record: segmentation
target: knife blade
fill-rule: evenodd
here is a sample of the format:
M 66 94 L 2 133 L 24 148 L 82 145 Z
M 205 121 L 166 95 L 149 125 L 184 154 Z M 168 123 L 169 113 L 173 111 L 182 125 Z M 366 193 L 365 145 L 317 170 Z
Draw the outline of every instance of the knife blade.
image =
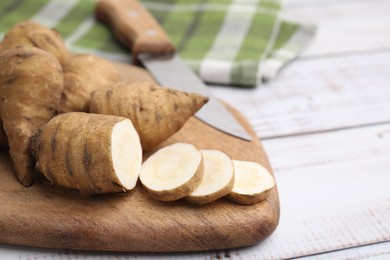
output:
M 213 96 L 208 88 L 185 63 L 181 59 L 175 51 L 175 48 L 169 37 L 150 13 L 136 0 L 99 0 L 96 6 L 95 13 L 97 19 L 107 24 L 118 39 L 132 50 L 133 58 L 141 62 L 144 66 L 153 76 L 160 85 L 188 92 L 194 92 L 209 97 L 209 102 L 198 111 L 195 116 L 202 121 L 211 126 L 221 131 L 244 140 L 250 141 L 251 137 L 242 126 L 218 99 Z

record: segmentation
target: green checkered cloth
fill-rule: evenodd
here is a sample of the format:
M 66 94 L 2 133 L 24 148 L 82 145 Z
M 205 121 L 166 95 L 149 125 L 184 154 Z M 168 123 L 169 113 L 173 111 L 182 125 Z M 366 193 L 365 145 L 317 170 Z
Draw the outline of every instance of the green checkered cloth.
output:
M 315 30 L 313 26 L 292 23 L 283 20 L 280 16 L 280 0 L 153 0 L 141 1 L 163 26 L 170 36 L 182 57 L 205 82 L 214 84 L 253 87 L 260 85 L 264 81 L 274 78 L 282 67 L 298 56 L 301 51 L 311 40 Z M 93 53 L 112 60 L 127 62 L 131 61 L 130 50 L 118 43 L 107 27 L 94 19 L 94 8 L 97 1 L 87 0 L 0 0 L 0 38 L 15 23 L 30 19 L 49 27 L 57 29 L 62 35 L 68 47 L 74 52 Z

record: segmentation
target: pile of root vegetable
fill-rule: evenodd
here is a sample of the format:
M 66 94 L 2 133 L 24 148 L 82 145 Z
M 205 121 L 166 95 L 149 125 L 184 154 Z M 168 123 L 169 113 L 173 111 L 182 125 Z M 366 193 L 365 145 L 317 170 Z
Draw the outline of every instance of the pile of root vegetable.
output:
M 130 83 L 121 81 L 119 73 L 113 64 L 102 58 L 89 54 L 72 54 L 66 47 L 59 33 L 30 21 L 26 21 L 12 26 L 0 44 L 0 115 L 1 119 L 0 144 L 9 146 L 9 151 L 17 178 L 21 184 L 27 187 L 33 184 L 36 168 L 52 184 L 78 190 L 83 194 L 96 194 L 122 192 L 133 189 L 139 180 L 154 198 L 164 201 L 171 201 L 184 198 L 191 202 L 201 204 L 208 203 L 225 196 L 238 203 L 251 204 L 264 200 L 274 184 L 273 176 L 258 163 L 233 160 L 222 151 L 210 150 L 198 150 L 192 144 L 178 143 L 160 149 L 142 163 L 143 152 L 155 148 L 179 130 L 209 99 L 204 96 L 161 87 L 151 82 Z

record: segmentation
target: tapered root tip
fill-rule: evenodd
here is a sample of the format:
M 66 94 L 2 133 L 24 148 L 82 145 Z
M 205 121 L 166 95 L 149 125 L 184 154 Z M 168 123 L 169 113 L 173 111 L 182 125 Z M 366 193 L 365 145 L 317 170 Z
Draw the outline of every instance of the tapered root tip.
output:
M 208 103 L 209 99 L 208 97 L 198 94 L 191 94 L 193 97 L 193 106 L 195 111 L 197 111 L 201 109 L 204 105 Z

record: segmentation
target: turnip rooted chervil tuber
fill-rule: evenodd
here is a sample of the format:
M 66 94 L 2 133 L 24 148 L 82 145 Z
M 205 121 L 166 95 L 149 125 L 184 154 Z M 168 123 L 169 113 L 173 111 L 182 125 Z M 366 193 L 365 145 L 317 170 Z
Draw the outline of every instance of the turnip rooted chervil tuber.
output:
M 142 150 L 139 137 L 130 120 L 122 117 L 106 115 L 89 114 L 80 112 L 70 112 L 55 117 L 46 124 L 37 134 L 33 136 L 31 144 L 33 153 L 37 160 L 39 169 L 49 181 L 56 185 L 79 190 L 83 194 L 96 194 L 127 191 L 134 188 L 138 179 L 142 161 Z
M 66 46 L 59 32 L 54 29 L 50 29 L 35 22 L 27 20 L 27 21 L 20 22 L 12 26 L 7 32 L 0 43 L 0 54 L 12 49 L 22 46 L 29 47 L 35 47 L 42 50 L 55 57 L 61 65 L 65 65 L 69 60 L 72 55 Z M 8 145 L 8 140 L 6 135 L 0 131 L 0 145 L 3 146 Z M 29 68 L 40 69 L 38 68 L 46 66 L 46 64 L 37 63 L 31 66 L 31 59 L 29 59 Z M 20 75 L 24 76 L 30 76 L 34 77 L 34 72 L 29 75 L 26 73 Z M 17 77 L 14 73 L 13 78 Z M 47 71 L 44 68 L 42 72 Z M 45 83 L 41 79 L 40 82 Z M 25 104 L 29 101 L 25 100 Z M 1 124 L 1 118 L 0 120 L 0 126 Z M 25 180 L 24 183 L 28 183 Z
M 66 64 L 71 56 L 71 55 L 64 42 L 59 32 L 53 29 L 48 28 L 32 21 L 25 21 L 16 24 L 6 33 L 0 45 L 0 53 L 1 53 L 9 49 L 15 48 L 19 46 L 26 46 L 35 47 L 43 50 L 51 54 L 57 58 L 61 65 Z
M 10 155 L 14 165 L 18 179 L 24 186 L 29 186 L 33 183 L 35 161 L 30 152 L 29 142 L 30 138 L 37 130 L 42 125 L 49 121 L 55 114 L 55 110 L 60 100 L 63 87 L 62 69 L 57 59 L 52 55 L 44 51 L 34 47 L 20 47 L 4 51 L 0 56 L 0 108 L 4 129 L 7 136 L 10 148 Z
M 111 62 L 92 54 L 80 54 L 72 56 L 68 63 L 63 66 L 64 76 L 64 90 L 58 109 L 59 113 L 72 112 L 88 112 L 89 108 L 89 104 L 91 97 L 91 93 L 106 86 L 114 84 L 120 80 L 120 75 L 118 71 Z
M 190 117 L 194 115 L 202 106 L 208 102 L 208 98 L 198 94 L 188 93 L 167 88 L 163 88 L 153 83 L 148 82 L 130 83 L 119 82 L 111 86 L 99 90 L 93 93 L 90 103 L 90 112 L 92 113 L 116 115 L 125 117 L 130 119 L 133 123 L 140 136 L 142 147 L 146 151 L 154 148 L 175 133 L 180 130 Z

